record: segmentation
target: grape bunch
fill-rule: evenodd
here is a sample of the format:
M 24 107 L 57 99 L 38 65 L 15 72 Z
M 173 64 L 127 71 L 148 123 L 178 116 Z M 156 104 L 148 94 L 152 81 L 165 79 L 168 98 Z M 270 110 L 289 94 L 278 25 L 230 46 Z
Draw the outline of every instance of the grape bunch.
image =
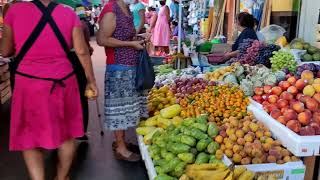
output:
M 273 55 L 271 59 L 270 57 L 272 71 L 278 71 L 283 69 L 287 67 L 290 72 L 295 72 L 297 67 L 297 63 L 293 56 L 290 52 L 282 51 L 276 51 L 272 53 L 274 54 Z
M 245 64 L 254 65 L 256 64 L 256 58 L 258 57 L 260 48 L 264 47 L 264 44 L 258 41 L 259 40 L 254 40 L 251 45 L 251 46 L 246 49 L 246 54 L 243 54 L 243 56 L 238 57 L 238 59 L 241 64 Z
M 262 64 L 269 68 L 271 68 L 271 64 L 270 59 L 273 55 L 273 52 L 276 51 L 280 50 L 280 46 L 279 46 L 272 44 L 268 44 L 270 45 L 263 46 L 260 48 L 259 53 L 256 59 L 257 63 L 258 64 Z

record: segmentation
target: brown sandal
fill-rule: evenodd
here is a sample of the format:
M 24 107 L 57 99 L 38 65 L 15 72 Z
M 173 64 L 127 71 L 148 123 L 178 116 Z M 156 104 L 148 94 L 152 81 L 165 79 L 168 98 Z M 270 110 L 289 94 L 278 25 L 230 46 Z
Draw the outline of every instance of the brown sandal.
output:
M 140 154 L 140 151 L 139 146 L 131 143 L 126 143 L 126 145 L 128 149 L 129 150 L 133 152 L 133 153 Z M 113 142 L 112 145 L 112 150 L 115 151 L 116 151 L 117 147 L 117 146 L 116 142 Z
M 115 154 L 116 159 L 130 162 L 137 162 L 141 160 L 141 156 L 135 153 L 131 153 L 129 157 L 126 157 L 124 156 L 120 153 L 116 151 L 114 151 L 114 156 Z

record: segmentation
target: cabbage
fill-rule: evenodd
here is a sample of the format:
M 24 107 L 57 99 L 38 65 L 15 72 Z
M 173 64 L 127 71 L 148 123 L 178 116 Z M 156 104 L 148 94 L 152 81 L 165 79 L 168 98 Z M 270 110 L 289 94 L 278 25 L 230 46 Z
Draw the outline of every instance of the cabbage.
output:
M 269 74 L 271 75 L 268 75 L 264 81 L 265 85 L 269 85 L 273 86 L 277 83 L 277 79 L 275 75 L 273 74 Z
M 238 83 L 237 79 L 235 75 L 231 73 L 229 73 L 225 75 L 223 79 L 224 82 L 227 83 L 234 84 L 238 85 Z
M 253 88 L 253 83 L 250 81 L 246 79 L 243 79 L 241 82 L 240 87 L 244 92 L 246 96 L 250 96 L 254 95 Z
M 278 82 L 282 81 L 286 79 L 286 74 L 282 71 L 278 71 L 274 73 L 276 77 Z

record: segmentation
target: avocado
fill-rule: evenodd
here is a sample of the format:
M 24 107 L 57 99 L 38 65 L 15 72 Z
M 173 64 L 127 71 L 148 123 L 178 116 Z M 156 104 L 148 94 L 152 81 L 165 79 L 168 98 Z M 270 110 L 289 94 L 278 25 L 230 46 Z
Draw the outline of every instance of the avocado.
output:
M 320 52 L 316 52 L 318 53 L 313 54 L 313 56 L 312 56 L 314 61 L 320 61 Z
M 312 46 L 308 43 L 304 43 L 303 45 L 303 49 L 306 50 L 310 48 Z
M 313 56 L 309 54 L 306 54 L 302 56 L 302 60 L 305 61 L 312 61 L 313 60 Z
M 317 52 L 318 49 L 316 47 L 312 46 L 311 47 L 307 49 L 308 53 L 312 55 Z

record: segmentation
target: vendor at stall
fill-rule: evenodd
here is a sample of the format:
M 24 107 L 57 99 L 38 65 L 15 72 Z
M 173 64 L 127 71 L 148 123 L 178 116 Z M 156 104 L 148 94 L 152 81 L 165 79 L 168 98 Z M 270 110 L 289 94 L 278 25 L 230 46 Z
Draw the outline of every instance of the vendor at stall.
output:
M 244 40 L 249 39 L 258 40 L 257 34 L 256 33 L 254 29 L 254 17 L 250 14 L 246 12 L 241 12 L 237 17 L 237 30 L 241 32 L 240 34 L 232 46 L 232 51 L 225 54 L 224 59 L 227 60 L 237 56 L 239 52 L 238 50 L 239 46 L 239 44 L 244 42 Z

